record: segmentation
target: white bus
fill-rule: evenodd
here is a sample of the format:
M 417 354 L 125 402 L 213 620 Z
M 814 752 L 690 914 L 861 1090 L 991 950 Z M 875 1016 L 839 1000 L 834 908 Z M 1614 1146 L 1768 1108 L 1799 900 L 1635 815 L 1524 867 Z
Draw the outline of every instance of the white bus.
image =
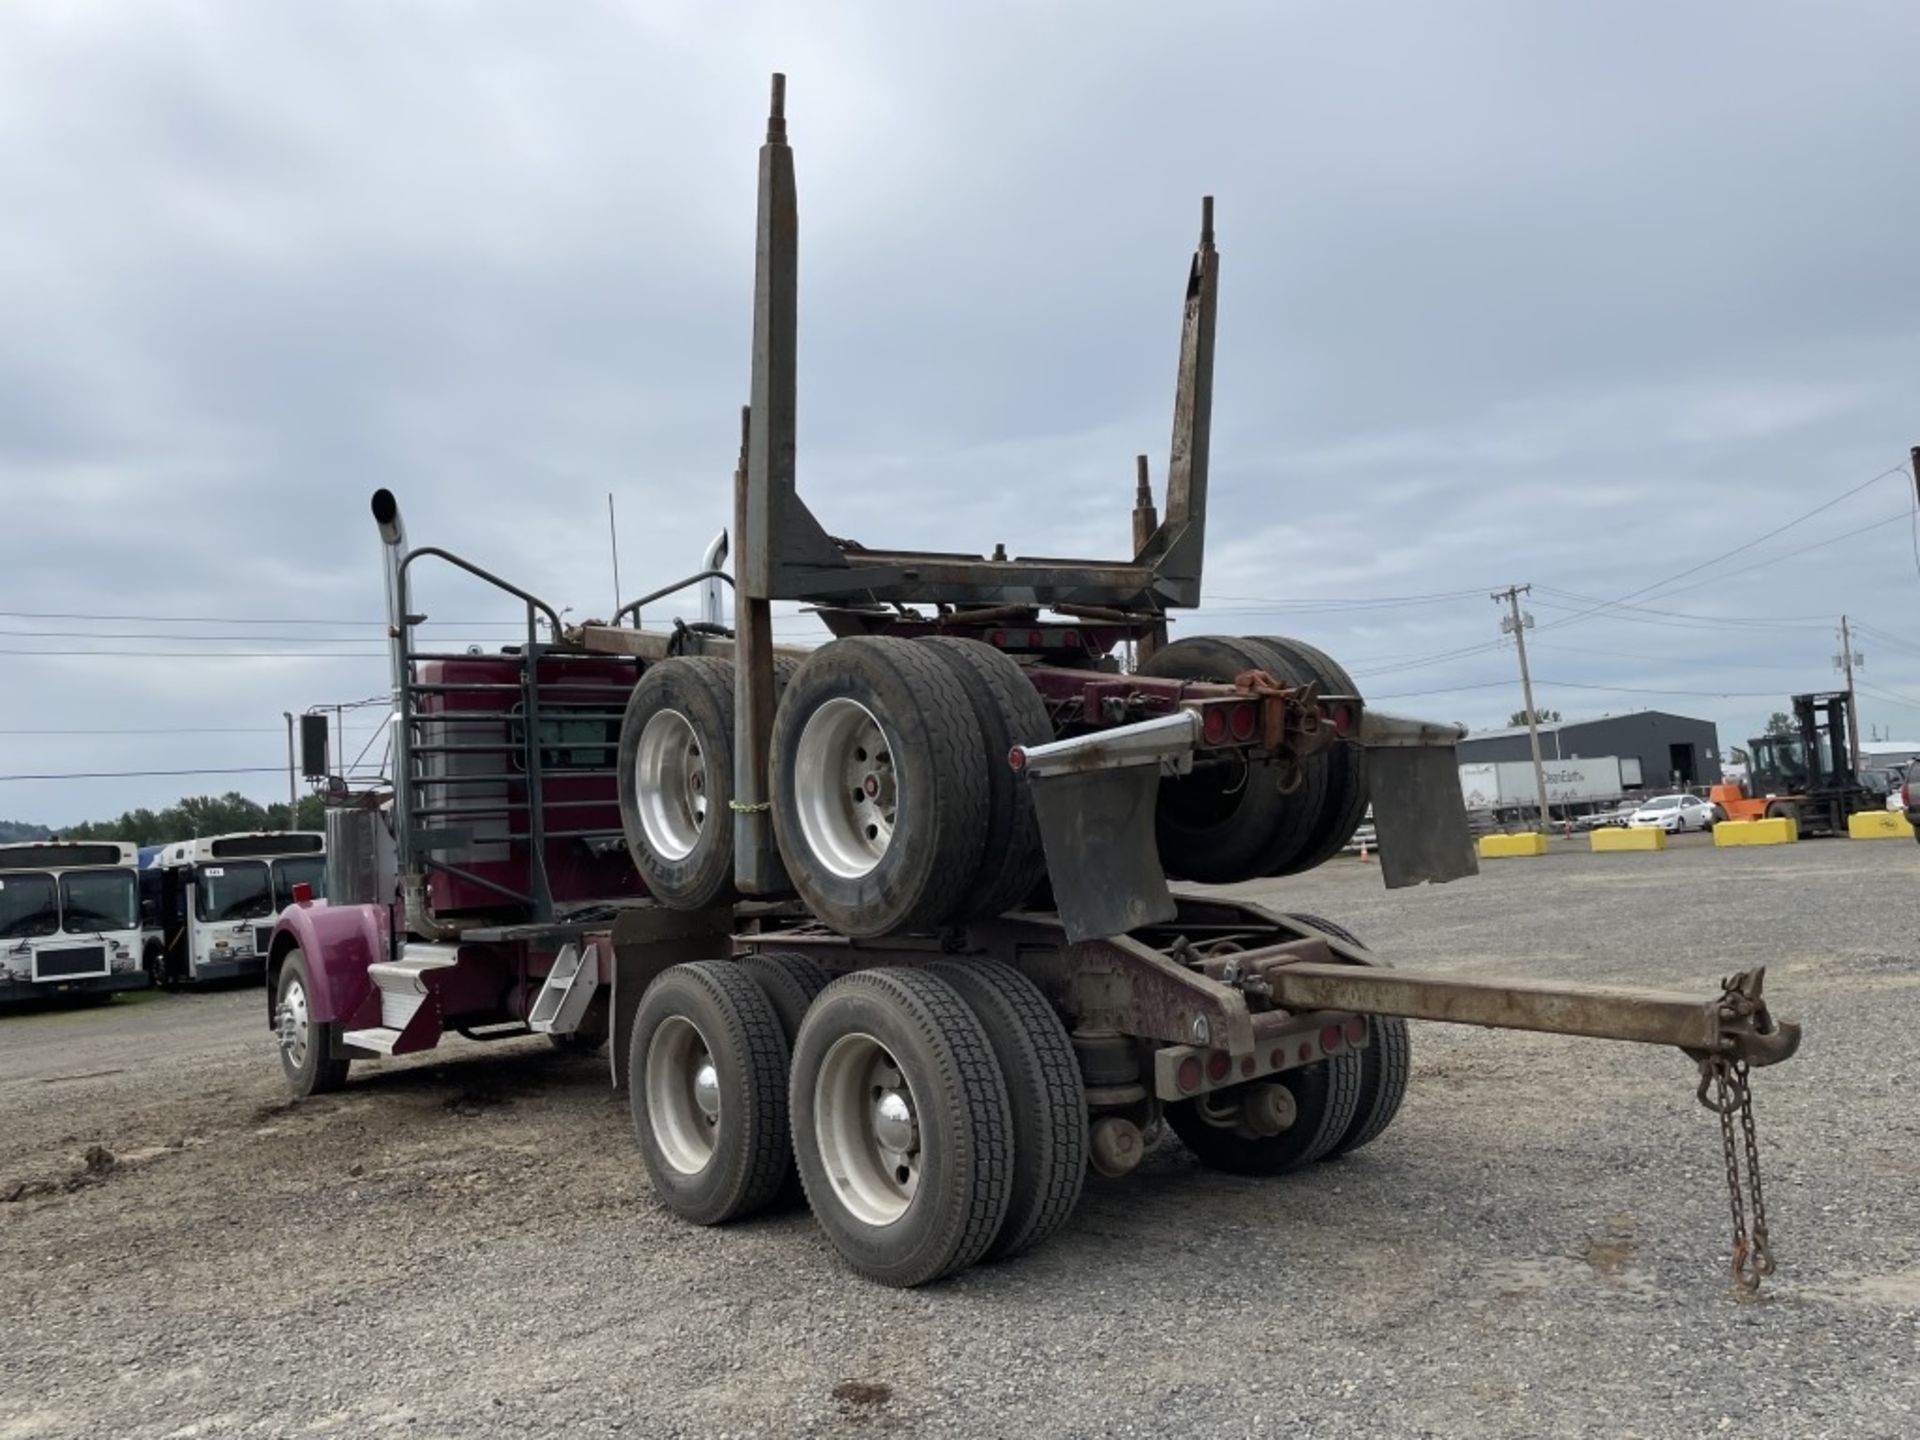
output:
M 277 916 L 292 900 L 295 885 L 308 886 L 314 899 L 325 895 L 325 838 L 320 832 L 252 832 L 170 842 L 155 849 L 141 873 L 142 912 L 147 928 L 144 956 L 146 971 L 161 986 L 262 974 Z
M 0 844 L 0 1003 L 62 993 L 94 995 L 106 1000 L 116 990 L 143 987 L 148 983 L 141 964 L 141 925 L 137 893 L 137 850 L 133 844 L 114 841 L 40 841 Z

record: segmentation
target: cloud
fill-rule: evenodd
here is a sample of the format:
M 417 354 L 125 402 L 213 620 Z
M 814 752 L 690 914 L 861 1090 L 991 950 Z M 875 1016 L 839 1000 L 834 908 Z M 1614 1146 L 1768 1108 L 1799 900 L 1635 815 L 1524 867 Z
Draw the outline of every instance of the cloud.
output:
M 1674 7 L 1219 5 L 1206 12 L 1086 2 L 953 8 L 675 4 L 209 3 L 148 12 L 103 4 L 10 8 L 0 33 L 0 610 L 260 619 L 259 635 L 376 635 L 379 564 L 365 497 L 380 484 L 399 492 L 416 541 L 448 545 L 580 614 L 611 608 L 605 495 L 616 494 L 626 593 L 690 572 L 728 504 L 749 337 L 753 183 L 768 71 L 786 68 L 802 194 L 800 483 L 828 528 L 877 544 L 1105 556 L 1125 549 L 1135 452 L 1163 474 L 1180 289 L 1202 192 L 1217 195 L 1224 262 L 1207 609 L 1179 627 L 1297 631 L 1400 690 L 1483 684 L 1511 673 L 1485 589 L 1526 579 L 1576 595 L 1617 597 L 1759 533 L 1903 458 L 1920 378 L 1915 11 L 1890 2 L 1827 13 L 1768 3 L 1725 17 Z M 282 658 L 338 646 L 189 640 L 237 627 L 153 623 L 178 643 L 4 638 L 0 649 L 274 650 L 274 659 L 0 657 L 8 729 L 248 726 L 253 734 L 104 740 L 0 735 L 0 773 L 278 763 L 282 711 L 380 689 L 380 660 Z M 1789 693 L 1827 680 L 1826 611 L 1850 610 L 1905 636 L 1916 563 L 1897 525 L 1821 553 L 1813 589 L 1760 570 L 1673 601 L 1692 615 L 1789 617 L 1771 630 L 1687 627 L 1609 613 L 1568 625 L 1555 679 Z M 60 821 L 173 798 L 180 781 L 0 786 L 0 814 Z M 1778 554 L 1898 510 L 1905 491 L 1894 480 L 1746 557 Z M 423 580 L 435 617 L 493 619 L 504 611 L 474 587 Z M 1502 721 L 1518 699 L 1493 688 L 1432 696 L 1439 713 Z M 1674 697 L 1737 734 L 1772 704 Z M 1920 683 L 1891 644 L 1872 659 L 1890 694 Z M 0 616 L 0 630 L 144 628 Z M 1436 593 L 1455 598 L 1353 610 L 1334 601 Z M 1587 692 L 1542 698 L 1568 714 L 1595 708 Z M 1877 700 L 1868 722 L 1920 720 Z

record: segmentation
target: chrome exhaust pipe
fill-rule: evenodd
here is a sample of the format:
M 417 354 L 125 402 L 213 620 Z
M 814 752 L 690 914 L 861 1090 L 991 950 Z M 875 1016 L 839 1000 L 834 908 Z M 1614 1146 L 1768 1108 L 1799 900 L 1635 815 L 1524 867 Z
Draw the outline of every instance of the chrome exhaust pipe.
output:
M 371 510 L 384 547 L 384 579 L 393 702 L 393 842 L 407 928 L 417 934 L 432 935 L 435 927 L 427 911 L 423 874 L 413 860 L 408 778 L 410 774 L 411 710 L 408 702 L 409 654 L 412 648 L 410 611 L 405 564 L 409 554 L 405 528 L 395 494 L 382 487 L 371 496 Z
M 718 578 L 709 578 L 701 583 L 700 598 L 700 622 L 712 625 L 723 625 L 725 621 L 723 606 L 722 583 Z M 726 529 L 722 528 L 709 544 L 701 566 L 702 571 L 720 570 L 729 556 L 729 537 Z

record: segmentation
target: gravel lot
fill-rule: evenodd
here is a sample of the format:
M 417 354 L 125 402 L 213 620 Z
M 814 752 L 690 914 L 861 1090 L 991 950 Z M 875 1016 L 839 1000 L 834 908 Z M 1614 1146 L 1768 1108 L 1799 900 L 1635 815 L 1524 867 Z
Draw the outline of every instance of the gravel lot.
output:
M 1343 921 L 1399 964 L 1711 989 L 1723 973 L 1765 962 L 1777 1011 L 1808 1026 L 1801 1057 L 1756 1079 L 1757 1107 L 1780 1270 L 1760 1302 L 1734 1301 L 1724 1278 L 1728 1219 L 1715 1121 L 1692 1102 L 1692 1068 L 1677 1053 L 1432 1027 L 1418 1029 L 1415 1083 L 1399 1123 L 1367 1151 L 1279 1182 L 1202 1173 L 1171 1140 L 1126 1182 L 1092 1183 L 1070 1230 L 1037 1255 L 912 1294 L 875 1289 L 842 1271 L 802 1211 L 712 1232 L 681 1225 L 654 1203 L 603 1067 L 523 1040 L 359 1067 L 346 1093 L 285 1105 L 255 991 L 133 998 L 102 1009 L 0 1018 L 0 1437 L 946 1435 L 1911 1436 L 1920 1432 L 1920 1068 L 1906 1027 L 1920 1001 L 1920 846 L 1833 841 L 1728 853 L 1686 839 L 1666 855 L 1589 856 L 1573 847 L 1441 889 L 1387 894 L 1374 867 L 1347 860 L 1257 894 Z

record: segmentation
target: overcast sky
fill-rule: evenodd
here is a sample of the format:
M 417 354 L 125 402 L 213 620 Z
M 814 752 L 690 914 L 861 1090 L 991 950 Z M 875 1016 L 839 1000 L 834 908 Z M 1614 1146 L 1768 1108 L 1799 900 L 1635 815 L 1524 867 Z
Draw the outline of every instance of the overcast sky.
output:
M 367 495 L 392 486 L 416 541 L 455 548 L 583 616 L 611 609 L 605 496 L 616 495 L 626 592 L 694 570 L 726 500 L 748 365 L 754 172 L 769 70 L 786 70 L 801 198 L 800 484 L 829 530 L 874 544 L 1117 556 L 1127 547 L 1133 454 L 1164 470 L 1180 292 L 1203 191 L 1217 195 L 1222 272 L 1207 610 L 1177 629 L 1299 634 L 1332 651 L 1394 708 L 1488 726 L 1520 705 L 1489 588 L 1532 581 L 1539 702 L 1574 716 L 1655 706 L 1708 716 L 1737 744 L 1790 692 L 1828 685 L 1839 613 L 1864 621 L 1868 725 L 1920 737 L 1920 554 L 1904 472 L 1920 421 L 1920 5 L 1887 3 L 1016 4 L 402 3 L 49 4 L 0 2 L 0 581 L 0 775 L 281 765 L 284 711 L 379 694 L 380 575 Z M 272 800 L 285 781 L 273 774 L 0 783 L 0 816 L 60 824 L 229 786 Z M 469 588 L 429 586 L 435 619 L 494 621 L 506 608 Z M 1706 569 L 1682 573 L 1864 484 L 1816 517 Z M 1610 610 L 1555 624 L 1624 596 L 1660 614 Z M 1361 609 L 1328 602 L 1446 596 Z

